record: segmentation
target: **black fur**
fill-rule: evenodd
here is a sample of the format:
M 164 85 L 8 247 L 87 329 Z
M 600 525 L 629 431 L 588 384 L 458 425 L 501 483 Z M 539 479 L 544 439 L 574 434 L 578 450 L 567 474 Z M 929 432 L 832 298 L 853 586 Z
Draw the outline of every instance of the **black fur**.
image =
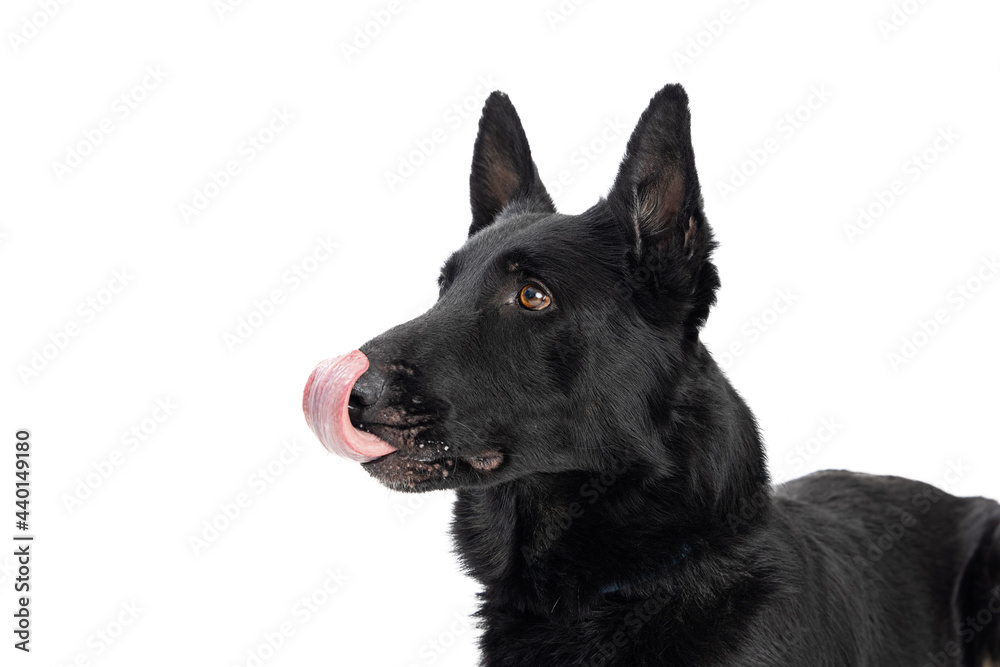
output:
M 485 105 L 470 176 L 473 219 L 468 240 L 442 268 L 439 300 L 428 312 L 379 336 L 361 348 L 371 360 L 363 395 L 352 396 L 352 420 L 397 446 L 397 452 L 363 465 L 376 479 L 399 490 L 457 489 L 453 533 L 460 557 L 482 586 L 483 664 L 488 666 L 651 665 L 868 666 L 872 667 L 977 666 L 1000 658 L 1000 507 L 992 500 L 954 497 L 917 481 L 836 471 L 820 472 L 772 489 L 754 417 L 698 338 L 720 282 L 711 258 L 714 242 L 703 209 L 691 141 L 687 97 L 681 86 L 666 86 L 641 117 L 610 195 L 579 216 L 558 215 L 538 176 L 521 123 L 507 96 L 494 92 Z M 517 294 L 529 283 L 551 295 L 550 307 L 535 311 L 521 306 Z

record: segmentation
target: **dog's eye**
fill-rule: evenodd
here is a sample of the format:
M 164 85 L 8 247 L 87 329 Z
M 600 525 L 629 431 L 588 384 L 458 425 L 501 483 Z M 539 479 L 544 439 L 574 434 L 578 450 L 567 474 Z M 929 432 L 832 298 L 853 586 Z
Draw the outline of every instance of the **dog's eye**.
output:
M 538 285 L 528 284 L 521 288 L 519 295 L 520 304 L 527 309 L 536 311 L 543 310 L 551 304 L 551 299 Z

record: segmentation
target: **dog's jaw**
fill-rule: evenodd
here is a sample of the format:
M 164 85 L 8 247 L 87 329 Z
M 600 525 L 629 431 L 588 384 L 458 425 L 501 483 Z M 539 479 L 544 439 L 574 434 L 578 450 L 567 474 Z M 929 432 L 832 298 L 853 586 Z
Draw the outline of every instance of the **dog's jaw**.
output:
M 488 450 L 469 455 L 447 455 L 443 450 L 451 448 L 445 445 L 428 447 L 421 444 L 399 447 L 397 451 L 369 462 L 362 463 L 362 467 L 374 478 L 392 490 L 408 492 L 420 492 L 490 483 L 503 467 L 505 459 L 503 454 L 495 450 Z

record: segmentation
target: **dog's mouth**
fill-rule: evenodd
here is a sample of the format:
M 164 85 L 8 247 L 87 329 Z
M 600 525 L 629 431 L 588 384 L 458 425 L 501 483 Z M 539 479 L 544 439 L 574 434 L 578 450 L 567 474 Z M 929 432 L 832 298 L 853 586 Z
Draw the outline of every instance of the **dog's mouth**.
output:
M 403 491 L 423 491 L 457 486 L 481 480 L 483 475 L 494 472 L 502 465 L 504 458 L 498 451 L 469 456 L 434 456 L 412 455 L 400 450 L 361 464 L 371 475 L 390 488 Z
M 474 480 L 477 476 L 492 473 L 500 468 L 504 461 L 503 454 L 495 450 L 487 450 L 470 455 L 458 452 L 443 440 L 435 438 L 432 434 L 433 425 L 426 422 L 389 424 L 359 422 L 352 416 L 352 427 L 375 436 L 395 447 L 394 451 L 361 464 L 371 475 L 390 488 L 406 491 L 419 491 L 456 486 Z
M 321 362 L 312 373 L 304 389 L 303 408 L 307 423 L 328 451 L 360 463 L 374 477 L 391 488 L 407 491 L 419 491 L 450 487 L 473 481 L 494 473 L 503 465 L 505 458 L 501 452 L 491 449 L 468 454 L 433 436 L 434 424 L 425 419 L 410 419 L 397 415 L 378 421 L 365 421 L 362 416 L 362 408 L 351 395 L 353 386 L 368 368 L 368 359 L 361 351 L 354 351 L 348 354 Z

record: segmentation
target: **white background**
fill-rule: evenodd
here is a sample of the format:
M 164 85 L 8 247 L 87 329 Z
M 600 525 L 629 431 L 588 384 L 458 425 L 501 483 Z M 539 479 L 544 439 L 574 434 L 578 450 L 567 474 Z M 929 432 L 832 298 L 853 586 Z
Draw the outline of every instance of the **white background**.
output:
M 13 438 L 18 427 L 33 431 L 33 651 L 28 657 L 12 649 L 13 546 L 1 548 L 3 664 L 198 665 L 280 665 L 469 665 L 475 663 L 475 635 L 466 622 L 478 586 L 458 572 L 447 533 L 452 494 L 406 496 L 386 491 L 355 465 L 329 456 L 310 434 L 300 413 L 301 389 L 313 365 L 421 312 L 434 299 L 436 271 L 469 227 L 468 171 L 481 101 L 494 85 L 509 93 L 523 120 L 539 167 L 561 211 L 580 213 L 608 190 L 634 122 L 663 83 L 682 81 L 692 101 L 694 143 L 724 287 L 703 336 L 717 354 L 742 343 L 727 372 L 760 419 L 776 479 L 829 467 L 904 475 L 938 484 L 959 495 L 1000 495 L 996 422 L 1000 288 L 983 262 L 1000 253 L 996 208 L 998 5 L 986 2 L 910 3 L 893 18 L 893 2 L 638 3 L 591 0 L 559 16 L 558 3 L 409 1 L 354 54 L 343 51 L 386 2 L 245 2 L 226 12 L 210 0 L 164 3 L 96 1 L 62 4 L 49 19 L 33 0 L 4 2 L 1 28 L 0 305 L 2 312 L 0 537 L 13 545 Z M 852 243 L 845 229 L 898 178 L 902 192 Z M 340 244 L 335 256 L 312 262 L 318 237 Z M 900 366 L 889 361 L 915 334 L 920 349 Z M 258 325 L 236 346 L 224 338 L 250 317 Z M 251 314 L 276 289 L 283 299 L 265 319 Z M 221 189 L 211 179 L 233 159 L 241 170 Z M 392 188 L 386 180 L 402 161 L 421 163 Z M 286 623 L 293 631 L 275 653 L 263 643 Z M 930 337 L 917 332 L 939 309 L 947 320 Z M 276 110 L 295 116 L 280 132 L 265 132 Z M 182 215 L 197 193 L 213 195 L 197 216 Z M 769 309 L 785 290 L 793 304 L 778 315 Z M 234 520 L 224 517 L 241 494 L 250 500 Z M 959 308 L 958 285 L 979 290 Z M 248 135 L 268 142 L 249 159 Z M 112 131 L 88 145 L 105 118 Z M 314 268 L 298 285 L 287 272 Z M 156 409 L 158 400 L 177 405 L 169 416 Z M 911 171 L 925 150 L 934 163 Z M 321 600 L 306 617 L 302 597 Z

